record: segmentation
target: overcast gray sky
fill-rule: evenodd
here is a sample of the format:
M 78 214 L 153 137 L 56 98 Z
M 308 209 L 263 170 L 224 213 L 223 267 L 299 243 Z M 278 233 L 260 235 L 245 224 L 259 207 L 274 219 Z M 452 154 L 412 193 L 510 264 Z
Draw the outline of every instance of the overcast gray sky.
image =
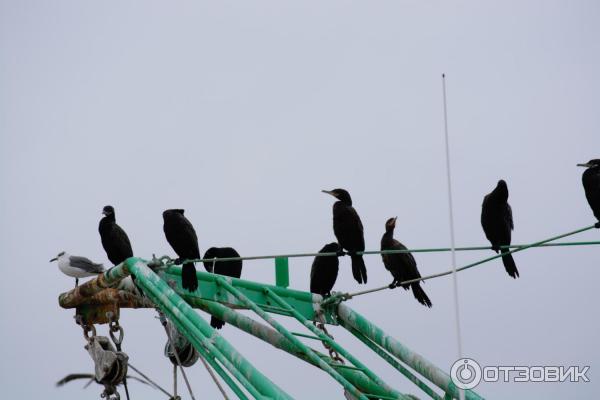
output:
M 173 254 L 162 234 L 162 210 L 183 207 L 198 233 L 201 252 L 214 245 L 232 245 L 243 255 L 314 251 L 334 238 L 331 226 L 332 198 L 319 191 L 339 187 L 348 189 L 363 220 L 367 247 L 377 250 L 387 217 L 398 216 L 396 237 L 410 247 L 436 247 L 449 245 L 440 74 L 447 73 L 457 245 L 486 245 L 479 221 L 481 201 L 501 177 L 508 181 L 515 222 L 514 243 L 526 243 L 592 224 L 576 163 L 600 157 L 600 78 L 599 3 L 594 1 L 364 1 L 141 2 L 19 1 L 0 0 L 0 245 L 4 274 L 0 282 L 0 387 L 5 398 L 97 399 L 101 388 L 81 389 L 81 382 L 56 390 L 53 383 L 67 373 L 93 371 L 80 330 L 73 322 L 72 311 L 59 308 L 56 297 L 74 284 L 47 261 L 63 249 L 108 264 L 96 229 L 104 204 L 115 206 L 119 224 L 128 232 L 136 255 Z M 510 280 L 499 261 L 459 274 L 464 353 L 485 365 L 590 365 L 590 384 L 480 384 L 477 391 L 488 398 L 590 399 L 600 394 L 600 325 L 597 320 L 599 247 L 533 249 L 514 256 L 522 278 Z M 457 358 L 451 277 L 429 281 L 424 286 L 435 306 L 428 311 L 404 291 L 386 291 L 352 300 L 349 305 L 446 371 Z M 294 397 L 317 399 L 343 398 L 340 387 L 325 374 L 228 326 L 222 332 L 251 362 Z M 134 364 L 168 387 L 171 365 L 162 355 L 165 336 L 152 311 L 124 311 L 125 348 Z M 422 396 L 422 392 L 341 330 L 331 329 L 336 338 L 397 389 Z M 199 399 L 219 398 L 206 372 L 199 364 L 189 371 Z M 271 261 L 245 262 L 243 278 L 269 283 L 275 280 Z M 450 254 L 415 255 L 422 275 L 449 269 Z M 291 261 L 291 287 L 308 289 L 310 259 Z M 377 255 L 367 260 L 370 288 L 391 281 Z M 348 259 L 342 259 L 336 290 L 356 291 Z M 161 399 L 160 394 L 132 383 L 132 399 Z M 460 266 L 492 252 L 458 254 Z M 590 231 L 572 240 L 599 240 L 600 232 Z

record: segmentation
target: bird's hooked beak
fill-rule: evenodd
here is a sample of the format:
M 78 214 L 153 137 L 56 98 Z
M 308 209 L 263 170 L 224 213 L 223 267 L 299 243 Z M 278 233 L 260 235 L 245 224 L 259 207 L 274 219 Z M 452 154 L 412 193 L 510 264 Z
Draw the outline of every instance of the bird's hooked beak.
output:
M 336 194 L 332 191 L 324 190 L 322 190 L 322 192 L 330 195 L 337 198 Z
M 103 210 L 102 213 L 102 215 L 107 216 L 108 215 L 107 211 Z
M 394 226 L 398 217 L 397 216 L 393 218 L 393 220 Z
M 576 165 L 580 167 L 584 167 L 588 168 L 592 166 L 590 163 L 580 163 Z
M 56 257 L 54 258 L 53 258 L 48 262 L 52 262 L 57 261 L 58 258 Z

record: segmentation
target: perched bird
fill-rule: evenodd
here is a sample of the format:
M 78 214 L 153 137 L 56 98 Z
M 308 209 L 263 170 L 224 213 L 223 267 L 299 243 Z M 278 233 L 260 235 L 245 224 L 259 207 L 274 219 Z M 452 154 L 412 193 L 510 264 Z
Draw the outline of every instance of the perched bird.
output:
M 207 270 L 214 273 L 231 277 L 240 278 L 242 270 L 242 260 L 218 261 L 204 261 L 204 265 Z M 206 259 L 232 258 L 236 257 L 240 257 L 239 253 L 234 249 L 230 247 L 210 247 L 205 253 L 203 258 Z M 210 324 L 213 328 L 220 329 L 225 325 L 225 322 L 213 316 L 212 315 Z
M 355 254 L 358 251 L 364 251 L 365 247 L 363 229 L 363 225 L 357 212 L 352 206 L 352 201 L 349 193 L 343 189 L 335 189 L 330 191 L 323 190 L 322 192 L 329 194 L 338 199 L 333 206 L 333 227 L 335 235 L 341 248 L 346 249 L 351 256 L 352 270 L 355 280 L 359 283 L 367 283 L 367 273 L 365 264 L 362 255 Z
M 310 277 L 310 292 L 313 293 L 319 294 L 325 297 L 330 296 L 338 275 L 339 267 L 339 261 L 337 256 L 316 256 L 312 265 Z M 318 253 L 338 253 L 340 249 L 338 243 L 334 242 L 325 245 Z
M 504 254 L 510 251 L 506 248 L 501 248 L 501 246 L 507 246 L 511 244 L 511 232 L 514 228 L 512 210 L 508 202 L 508 189 L 505 180 L 499 180 L 496 187 L 492 192 L 485 196 L 482 205 L 481 224 L 488 240 L 491 242 L 492 248 L 496 253 L 500 252 Z M 507 273 L 515 279 L 520 276 L 515 263 L 511 254 L 502 255 L 502 260 Z
M 382 258 L 385 268 L 390 271 L 393 277 L 393 281 L 390 285 L 390 288 L 397 287 L 401 282 L 409 280 L 416 279 L 421 277 L 417 267 L 416 261 L 411 253 L 406 253 L 386 254 L 382 254 Z M 386 230 L 381 239 L 381 250 L 407 250 L 407 248 L 393 237 L 397 217 L 387 219 L 385 226 Z M 432 303 L 425 292 L 422 288 L 419 281 L 408 284 L 401 285 L 406 290 L 412 288 L 413 295 L 420 303 L 430 308 L 432 307 Z
M 77 287 L 79 278 L 94 276 L 104 272 L 104 268 L 102 264 L 95 263 L 85 257 L 78 256 L 74 256 L 62 251 L 54 258 L 49 261 L 51 262 L 58 261 L 58 268 L 66 275 L 75 278 L 75 287 Z
M 579 166 L 587 168 L 582 175 L 582 181 L 587 199 L 595 217 L 599 221 L 595 226 L 600 228 L 600 159 L 593 159 L 584 164 L 576 164 Z
M 179 258 L 175 263 L 180 263 L 186 259 L 200 259 L 197 235 L 191 223 L 184 215 L 184 209 L 170 209 L 163 212 L 163 218 L 164 222 L 163 229 L 168 242 L 177 254 Z M 193 262 L 183 264 L 182 269 L 182 287 L 191 292 L 195 291 L 198 287 L 198 283 L 196 275 L 196 269 Z
M 115 265 L 117 265 L 123 262 L 127 259 L 133 256 L 133 251 L 128 237 L 124 230 L 116 223 L 115 216 L 115 212 L 113 207 L 109 205 L 103 208 L 103 212 L 104 217 L 100 220 L 99 227 L 99 231 L 103 247 L 107 254 L 108 259 Z

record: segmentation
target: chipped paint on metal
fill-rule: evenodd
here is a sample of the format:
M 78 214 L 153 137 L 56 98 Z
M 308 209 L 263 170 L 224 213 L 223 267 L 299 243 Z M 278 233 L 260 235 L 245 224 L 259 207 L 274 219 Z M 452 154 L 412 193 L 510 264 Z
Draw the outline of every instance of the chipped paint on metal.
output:
M 458 390 L 447 373 L 443 371 L 427 360 L 422 356 L 414 352 L 386 333 L 374 324 L 344 304 L 339 304 L 337 310 L 338 317 L 346 324 L 357 330 L 375 343 L 379 345 L 424 377 L 433 383 L 439 388 L 457 398 L 459 397 Z M 476 393 L 470 390 L 465 390 L 465 398 L 468 400 L 481 400 L 482 398 Z

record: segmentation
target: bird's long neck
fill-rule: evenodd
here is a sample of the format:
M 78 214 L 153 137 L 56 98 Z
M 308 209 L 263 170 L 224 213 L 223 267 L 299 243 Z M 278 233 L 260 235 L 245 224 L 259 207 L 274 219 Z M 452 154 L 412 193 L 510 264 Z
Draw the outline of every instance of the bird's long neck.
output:
M 114 214 L 109 215 L 105 216 L 100 220 L 100 226 L 104 226 L 112 224 L 116 223 L 115 222 L 115 218 Z
M 381 244 L 382 242 L 382 245 L 388 244 L 392 242 L 393 242 L 394 238 L 393 237 L 394 232 L 394 228 L 386 227 L 386 231 L 382 237 Z
M 492 195 L 492 199 L 500 203 L 502 203 L 507 202 L 509 194 L 508 195 L 508 190 L 504 187 L 498 186 L 500 187 L 495 188 L 493 192 L 491 193 Z
M 352 201 L 347 199 L 341 199 L 334 203 L 334 208 L 337 204 L 337 207 L 351 207 L 352 205 Z

